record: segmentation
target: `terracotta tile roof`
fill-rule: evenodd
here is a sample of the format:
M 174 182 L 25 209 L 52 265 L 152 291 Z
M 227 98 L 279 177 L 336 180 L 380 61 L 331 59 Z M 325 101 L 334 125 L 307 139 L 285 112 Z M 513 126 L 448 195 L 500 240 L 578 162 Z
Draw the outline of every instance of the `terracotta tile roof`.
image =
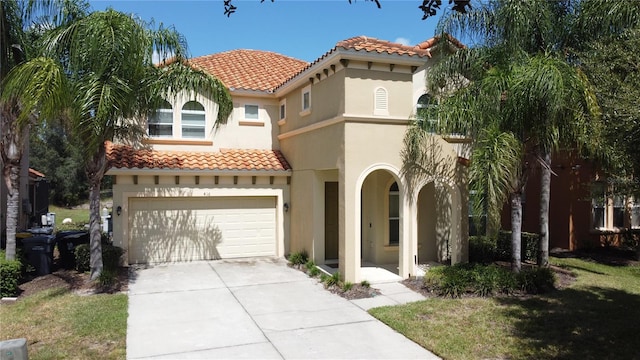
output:
M 33 177 L 40 177 L 42 178 L 47 177 L 44 174 L 34 169 L 30 168 L 28 169 L 29 175 L 31 175 Z
M 358 36 L 338 42 L 335 48 L 342 48 L 348 50 L 393 54 L 423 57 L 432 57 L 427 48 L 421 48 L 392 42 L 364 36 Z
M 299 72 L 307 66 L 307 62 L 272 52 L 255 50 L 234 50 L 225 52 L 193 58 L 189 60 L 191 64 L 219 78 L 226 86 L 232 90 L 236 89 L 264 91 L 270 92 L 292 75 Z
M 439 42 L 441 37 L 439 36 L 435 36 L 416 45 L 415 48 L 422 49 L 427 49 L 431 48 Z M 467 47 L 464 45 L 458 40 L 452 36 L 448 34 L 446 34 L 446 36 L 450 43 L 451 43 L 455 46 L 461 49 L 462 49 Z
M 413 46 L 387 41 L 365 36 L 358 36 L 338 42 L 336 46 L 298 72 L 294 73 L 281 84 L 280 86 L 299 75 L 301 73 L 310 68 L 341 48 L 347 50 L 361 51 L 371 53 L 384 53 L 392 55 L 404 55 L 417 58 L 431 58 L 430 48 L 434 46 L 441 37 L 436 36 L 422 42 L 417 45 Z M 447 35 L 450 41 L 456 46 L 460 48 L 465 46 L 452 36 Z
M 113 168 L 126 169 L 169 169 L 192 170 L 254 170 L 277 171 L 286 171 L 292 169 L 281 152 L 276 150 L 227 149 L 216 152 L 161 151 L 146 149 L 135 149 L 130 146 L 106 143 L 108 165 Z

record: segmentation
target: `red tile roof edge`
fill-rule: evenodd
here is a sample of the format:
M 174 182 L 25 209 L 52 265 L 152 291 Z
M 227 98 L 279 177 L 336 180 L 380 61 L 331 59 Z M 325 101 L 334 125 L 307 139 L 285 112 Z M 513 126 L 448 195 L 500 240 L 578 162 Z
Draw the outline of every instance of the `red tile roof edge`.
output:
M 218 152 L 163 151 L 148 149 L 136 149 L 127 145 L 115 144 L 108 142 L 106 146 L 107 161 L 110 168 L 125 169 L 160 169 L 183 170 L 223 170 L 246 171 L 281 171 L 285 172 L 291 170 L 291 166 L 279 150 L 249 149 L 222 149 Z

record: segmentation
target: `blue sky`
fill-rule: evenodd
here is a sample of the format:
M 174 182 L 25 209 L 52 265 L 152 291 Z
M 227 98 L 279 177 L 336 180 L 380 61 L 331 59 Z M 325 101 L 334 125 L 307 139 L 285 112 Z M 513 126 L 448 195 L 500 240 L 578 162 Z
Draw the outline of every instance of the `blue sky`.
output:
M 146 21 L 154 20 L 156 24 L 172 25 L 187 38 L 190 52 L 193 57 L 235 49 L 248 49 L 272 51 L 307 61 L 313 61 L 332 48 L 339 41 L 355 36 L 362 35 L 414 45 L 433 36 L 438 19 L 434 17 L 421 21 L 422 13 L 418 8 L 422 0 L 381 0 L 382 8 L 378 9 L 372 1 L 356 0 L 350 5 L 347 0 L 277 0 L 273 3 L 269 0 L 232 0 L 238 11 L 229 18 L 223 14 L 223 2 L 219 0 L 90 0 L 92 10 L 103 10 L 110 7 L 123 12 L 136 14 Z

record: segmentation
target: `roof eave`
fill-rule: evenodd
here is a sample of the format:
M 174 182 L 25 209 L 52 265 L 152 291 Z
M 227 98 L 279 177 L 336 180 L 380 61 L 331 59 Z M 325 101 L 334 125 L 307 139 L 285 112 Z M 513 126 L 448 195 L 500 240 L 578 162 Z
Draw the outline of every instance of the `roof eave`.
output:
M 342 59 L 391 63 L 398 65 L 416 66 L 420 66 L 429 61 L 430 57 L 426 55 L 422 56 L 418 55 L 405 55 L 384 53 L 370 52 L 366 51 L 340 48 L 334 48 L 330 53 L 307 68 L 275 89 L 275 94 L 278 98 L 290 90 L 301 86 L 308 82 L 309 74 L 314 74 L 333 63 L 335 63 Z
M 256 169 L 238 170 L 216 169 L 185 169 L 163 168 L 110 168 L 105 175 L 176 175 L 199 176 L 291 176 L 293 170 L 266 170 Z

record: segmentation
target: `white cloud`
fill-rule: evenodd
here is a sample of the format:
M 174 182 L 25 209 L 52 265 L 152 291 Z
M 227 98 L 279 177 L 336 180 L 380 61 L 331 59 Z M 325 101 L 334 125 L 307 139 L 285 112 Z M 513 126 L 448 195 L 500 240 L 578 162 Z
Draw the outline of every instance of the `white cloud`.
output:
M 394 42 L 397 43 L 399 43 L 405 45 L 410 45 L 411 43 L 409 39 L 402 37 L 397 37 Z

